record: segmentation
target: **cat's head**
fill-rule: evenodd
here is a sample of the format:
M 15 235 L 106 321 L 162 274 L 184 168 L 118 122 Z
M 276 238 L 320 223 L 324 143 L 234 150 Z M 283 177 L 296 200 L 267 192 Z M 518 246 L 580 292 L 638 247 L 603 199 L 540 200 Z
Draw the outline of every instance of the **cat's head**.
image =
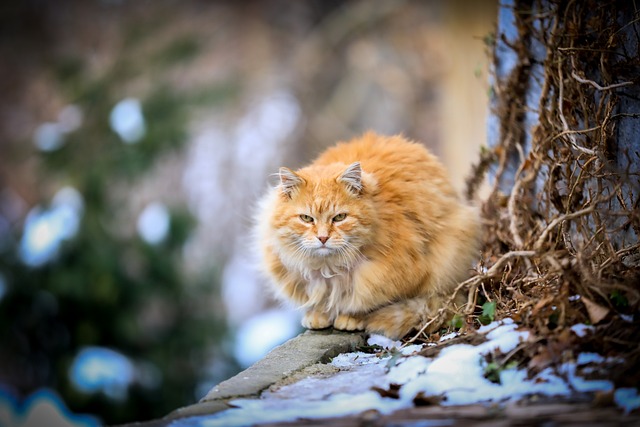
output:
M 305 260 L 333 259 L 346 266 L 355 262 L 359 257 L 361 247 L 371 241 L 374 216 L 372 205 L 372 192 L 375 187 L 375 181 L 370 175 L 363 171 L 359 162 L 350 165 L 336 164 L 321 166 L 311 166 L 295 172 L 284 167 L 279 170 L 280 183 L 276 190 L 279 194 L 272 220 L 281 251 L 301 262 Z

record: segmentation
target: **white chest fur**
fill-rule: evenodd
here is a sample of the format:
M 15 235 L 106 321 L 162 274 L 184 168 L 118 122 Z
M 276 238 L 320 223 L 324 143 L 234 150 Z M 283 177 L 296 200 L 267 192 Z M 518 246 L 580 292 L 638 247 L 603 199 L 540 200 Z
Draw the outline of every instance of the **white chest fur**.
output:
M 333 268 L 326 265 L 319 269 L 310 269 L 304 272 L 304 278 L 307 283 L 306 290 L 309 299 L 304 307 L 314 307 L 322 311 L 335 313 L 345 311 L 348 307 L 348 302 L 352 294 L 353 285 L 352 281 L 353 277 L 352 270 L 344 268 Z

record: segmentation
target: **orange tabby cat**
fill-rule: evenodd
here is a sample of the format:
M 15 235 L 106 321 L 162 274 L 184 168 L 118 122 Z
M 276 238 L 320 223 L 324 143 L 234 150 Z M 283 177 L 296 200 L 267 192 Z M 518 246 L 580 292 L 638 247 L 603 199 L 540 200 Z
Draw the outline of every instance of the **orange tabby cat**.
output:
M 261 204 L 256 229 L 261 247 L 263 265 L 279 296 L 305 309 L 302 325 L 313 330 L 329 327 L 344 330 L 364 330 L 397 339 L 403 337 L 437 311 L 450 296 L 457 283 L 467 276 L 478 249 L 480 224 L 478 211 L 459 200 L 438 160 L 421 145 L 407 141 L 401 136 L 386 137 L 367 132 L 363 137 L 330 148 L 310 165 L 295 172 L 286 168 L 279 169 L 280 184 L 269 192 Z

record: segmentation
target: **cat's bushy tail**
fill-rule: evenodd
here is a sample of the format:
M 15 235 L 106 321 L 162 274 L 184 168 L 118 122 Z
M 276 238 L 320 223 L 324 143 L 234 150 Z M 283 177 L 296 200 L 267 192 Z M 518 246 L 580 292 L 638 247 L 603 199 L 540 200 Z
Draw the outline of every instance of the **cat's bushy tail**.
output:
M 418 329 L 437 313 L 437 309 L 443 307 L 445 302 L 445 297 L 431 295 L 433 296 L 421 296 L 410 299 L 404 300 L 384 306 L 368 314 L 365 321 L 365 328 L 368 333 L 375 333 L 382 334 L 392 339 L 400 339 L 404 337 L 412 331 Z M 425 331 L 428 333 L 434 332 L 443 326 L 443 321 L 447 321 L 446 317 L 440 323 L 435 322 Z M 456 302 L 460 303 L 463 298 L 459 298 Z

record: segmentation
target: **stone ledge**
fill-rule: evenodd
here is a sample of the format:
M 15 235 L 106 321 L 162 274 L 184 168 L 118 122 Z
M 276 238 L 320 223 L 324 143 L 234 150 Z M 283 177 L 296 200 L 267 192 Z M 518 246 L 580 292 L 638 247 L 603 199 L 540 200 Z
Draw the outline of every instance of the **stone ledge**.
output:
M 341 353 L 352 351 L 356 346 L 364 344 L 363 334 L 357 333 L 347 333 L 325 330 L 321 331 L 307 331 L 277 347 L 261 360 L 242 372 L 216 386 L 203 398 L 202 402 L 214 400 L 223 400 L 244 397 L 257 397 L 261 391 L 291 375 L 313 364 L 329 362 L 331 358 Z
M 159 425 L 168 425 L 171 421 L 181 418 L 195 416 L 210 415 L 229 408 L 226 401 L 237 398 L 258 398 L 261 392 L 273 385 L 283 383 L 290 377 L 317 363 L 327 363 L 334 357 L 342 353 L 354 351 L 356 347 L 366 344 L 365 334 L 357 332 L 353 333 L 337 331 L 328 329 L 317 331 L 307 331 L 277 347 L 267 354 L 264 358 L 245 370 L 212 388 L 200 402 L 175 410 L 161 420 Z

